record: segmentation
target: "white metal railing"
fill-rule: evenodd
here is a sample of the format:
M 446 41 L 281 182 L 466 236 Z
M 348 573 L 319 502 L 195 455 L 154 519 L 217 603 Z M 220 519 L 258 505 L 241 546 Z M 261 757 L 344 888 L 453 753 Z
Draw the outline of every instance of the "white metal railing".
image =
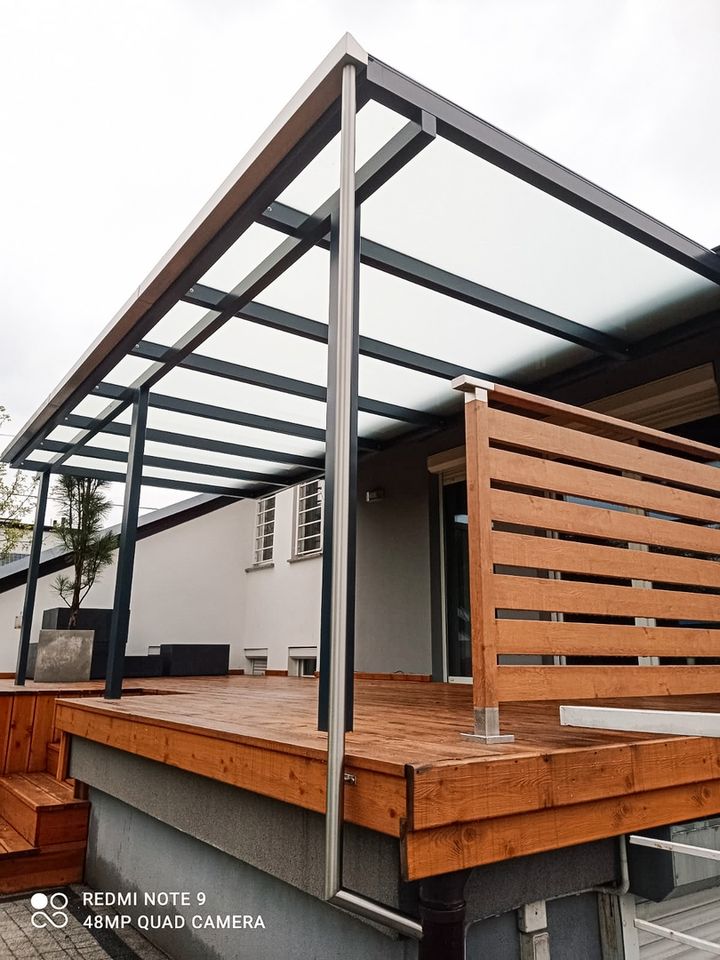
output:
M 720 956 L 720 944 L 709 941 L 645 920 L 635 917 L 633 921 L 635 928 L 662 938 L 686 945 L 715 956 Z M 630 844 L 648 847 L 678 854 L 713 860 L 720 861 L 720 851 L 714 849 L 667 841 L 636 835 L 632 835 L 627 838 Z

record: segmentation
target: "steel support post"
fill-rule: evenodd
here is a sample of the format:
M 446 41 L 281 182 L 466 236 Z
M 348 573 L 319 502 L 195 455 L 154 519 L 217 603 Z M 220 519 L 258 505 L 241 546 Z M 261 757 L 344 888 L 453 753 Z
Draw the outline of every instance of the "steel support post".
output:
M 137 534 L 145 436 L 148 406 L 148 389 L 141 388 L 137 392 L 133 402 L 133 411 L 129 443 L 127 476 L 125 490 L 119 547 L 106 677 L 105 699 L 117 699 L 121 697 L 125 652 L 128 636 L 132 582 Z
M 323 600 L 321 650 L 321 671 L 320 712 L 327 708 L 328 754 L 326 829 L 326 898 L 331 899 L 342 886 L 342 842 L 345 734 L 348 724 L 347 708 L 352 701 L 352 659 L 355 582 L 354 578 L 357 422 L 357 365 L 358 361 L 356 241 L 355 152 L 356 75 L 354 66 L 346 66 L 343 71 L 341 115 L 341 172 L 338 210 L 331 223 L 331 309 L 329 318 L 326 483 L 327 493 L 325 530 L 330 535 L 324 546 Z
M 16 685 L 24 685 L 26 680 L 28 657 L 41 556 L 43 535 L 50 481 L 50 470 L 40 473 L 37 493 L 35 517 L 22 616 L 15 680 Z

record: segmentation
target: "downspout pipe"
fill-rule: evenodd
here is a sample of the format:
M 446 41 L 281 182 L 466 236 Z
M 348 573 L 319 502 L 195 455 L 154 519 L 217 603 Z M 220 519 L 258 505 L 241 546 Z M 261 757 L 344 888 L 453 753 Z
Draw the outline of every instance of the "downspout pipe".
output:
M 347 911 L 391 928 L 407 936 L 420 939 L 423 933 L 421 924 L 409 917 L 344 888 L 342 883 L 343 813 L 347 681 L 348 616 L 354 605 L 349 602 L 349 591 L 356 587 L 349 577 L 351 550 L 355 548 L 350 528 L 351 498 L 357 495 L 352 483 L 353 441 L 357 426 L 352 422 L 353 394 L 357 391 L 356 280 L 355 273 L 356 249 L 355 145 L 356 97 L 356 66 L 347 63 L 342 72 L 340 176 L 334 350 L 336 355 L 328 360 L 334 365 L 334 403 L 328 406 L 328 417 L 334 420 L 326 426 L 333 438 L 332 501 L 333 505 L 330 559 L 330 650 L 325 840 L 325 900 Z

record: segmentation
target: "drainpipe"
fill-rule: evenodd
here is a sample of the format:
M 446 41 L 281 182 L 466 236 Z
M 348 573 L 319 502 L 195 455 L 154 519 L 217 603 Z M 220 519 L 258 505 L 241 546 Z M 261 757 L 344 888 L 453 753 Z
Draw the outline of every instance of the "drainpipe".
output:
M 419 946 L 418 960 L 464 960 L 466 941 L 466 902 L 464 896 L 464 888 L 471 870 L 464 870 L 428 878 L 420 882 L 419 893 L 419 905 L 422 924 L 423 936 Z
M 592 892 L 622 897 L 628 893 L 630 886 L 630 882 L 628 861 L 627 844 L 625 835 L 618 836 L 618 848 L 620 872 L 620 884 L 613 886 L 596 886 L 591 888 Z
M 330 599 L 330 652 L 325 843 L 325 900 L 350 912 L 394 929 L 407 936 L 422 938 L 422 925 L 409 917 L 343 888 L 342 881 L 343 808 L 346 714 L 347 640 L 349 588 L 354 590 L 354 583 L 349 583 L 349 562 L 351 558 L 350 498 L 357 495 L 352 486 L 353 442 L 356 426 L 352 421 L 356 383 L 357 348 L 355 303 L 356 293 L 355 260 L 356 242 L 355 155 L 356 67 L 347 63 L 342 72 L 340 183 L 338 223 L 335 336 L 327 348 L 334 348 L 334 356 L 328 358 L 334 369 L 334 404 L 328 404 L 328 432 L 333 438 L 332 496 L 333 500 Z

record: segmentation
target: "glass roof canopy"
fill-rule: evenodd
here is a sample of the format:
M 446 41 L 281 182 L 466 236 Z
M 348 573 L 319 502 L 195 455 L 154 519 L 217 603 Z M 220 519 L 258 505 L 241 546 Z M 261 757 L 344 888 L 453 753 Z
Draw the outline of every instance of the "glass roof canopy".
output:
M 376 450 L 414 432 L 440 429 L 462 406 L 448 381 L 464 373 L 523 387 L 597 357 L 632 358 L 643 338 L 720 307 L 720 256 L 684 237 L 372 58 L 347 35 L 237 168 L 175 246 L 2 455 L 17 468 L 124 479 L 128 458 L 131 404 L 139 389 L 150 389 L 142 483 L 146 485 L 238 497 L 259 497 L 324 470 L 329 296 L 331 282 L 330 217 L 336 207 L 339 178 L 339 99 L 342 67 L 351 62 L 358 68 L 356 196 L 360 211 L 358 444 L 360 452 Z

